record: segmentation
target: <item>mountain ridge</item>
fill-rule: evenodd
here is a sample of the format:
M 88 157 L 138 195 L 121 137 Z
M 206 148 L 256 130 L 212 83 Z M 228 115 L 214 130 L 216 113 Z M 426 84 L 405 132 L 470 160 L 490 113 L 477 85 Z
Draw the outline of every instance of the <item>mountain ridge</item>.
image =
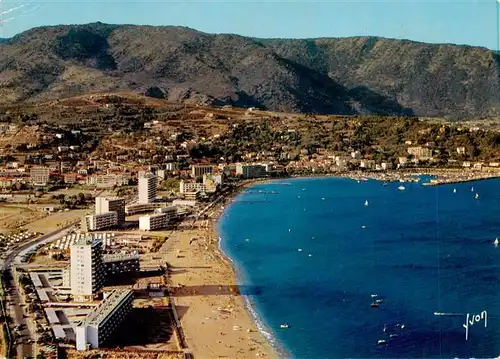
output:
M 269 110 L 315 113 L 436 116 L 460 119 L 495 116 L 500 114 L 500 63 L 498 54 L 487 49 L 467 45 L 429 44 L 414 41 L 367 37 L 300 39 L 260 39 L 231 34 L 210 34 L 180 26 L 148 26 L 93 23 L 82 25 L 64 25 L 33 28 L 4 41 L 0 40 L 0 103 L 48 100 L 93 92 L 132 91 L 170 100 L 219 105 L 251 106 Z

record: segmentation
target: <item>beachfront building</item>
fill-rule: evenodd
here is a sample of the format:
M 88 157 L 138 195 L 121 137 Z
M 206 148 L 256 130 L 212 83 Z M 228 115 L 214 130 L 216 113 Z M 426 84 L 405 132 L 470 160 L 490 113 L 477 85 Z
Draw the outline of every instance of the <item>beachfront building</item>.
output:
M 152 203 L 156 199 L 157 189 L 157 178 L 153 174 L 149 173 L 143 175 L 139 177 L 138 186 L 138 203 L 143 204 Z
M 97 231 L 114 227 L 118 225 L 118 217 L 117 212 L 114 211 L 110 212 L 106 212 L 98 214 L 90 215 L 85 216 L 85 226 L 87 231 Z
M 202 183 L 200 183 L 188 181 L 181 180 L 179 187 L 179 190 L 181 194 L 183 194 L 189 192 L 193 192 L 198 191 L 202 193 L 205 193 L 206 189 L 206 185 Z
M 139 229 L 142 230 L 147 231 L 159 229 L 167 227 L 170 222 L 171 218 L 169 213 L 157 213 L 149 215 L 139 217 Z
M 432 150 L 426 147 L 423 147 L 420 146 L 416 147 L 408 147 L 407 152 L 409 153 L 408 154 L 412 155 L 416 158 L 422 160 L 426 160 L 431 158 L 432 156 Z
M 236 174 L 241 176 L 246 179 L 255 178 L 265 177 L 266 175 L 266 167 L 260 164 L 238 164 L 236 167 Z
M 131 290 L 115 290 L 105 297 L 105 299 L 96 307 L 92 310 L 82 323 L 75 327 L 76 341 L 76 349 L 79 350 L 95 349 L 100 347 L 121 324 L 132 309 L 132 305 L 133 295 Z
M 95 214 L 101 214 L 109 212 L 117 212 L 117 220 L 118 224 L 124 223 L 125 219 L 125 201 L 123 198 L 113 197 L 95 197 Z
M 213 167 L 209 165 L 193 165 L 191 168 L 191 176 L 194 178 L 203 176 L 205 174 L 214 172 L 213 171 Z
M 94 239 L 91 235 L 78 240 L 75 244 L 72 245 L 70 250 L 71 274 L 71 292 L 75 300 L 90 300 L 100 292 L 104 284 L 105 278 L 104 268 L 102 262 L 102 241 Z
M 205 193 L 211 193 L 216 192 L 218 188 L 222 185 L 223 181 L 223 175 L 221 174 L 217 175 L 211 174 L 207 174 L 203 175 L 203 184 L 205 187 Z
M 32 182 L 35 186 L 43 186 L 47 184 L 49 182 L 50 178 L 50 171 L 48 167 L 44 167 L 40 166 L 41 167 L 34 167 L 30 169 L 30 178 Z

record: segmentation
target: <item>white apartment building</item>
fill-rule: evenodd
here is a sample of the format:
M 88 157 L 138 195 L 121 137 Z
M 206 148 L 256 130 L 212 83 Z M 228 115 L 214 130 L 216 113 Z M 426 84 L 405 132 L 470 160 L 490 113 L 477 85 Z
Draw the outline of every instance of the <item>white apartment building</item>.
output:
M 133 214 L 148 212 L 153 211 L 164 206 L 164 203 L 159 202 L 157 203 L 136 203 L 128 205 L 125 207 L 125 211 L 127 215 L 135 215 Z
M 75 327 L 76 341 L 76 350 L 85 350 L 89 348 L 95 349 L 101 346 L 124 320 L 131 310 L 132 306 L 133 295 L 131 290 L 126 289 L 124 290 L 115 290 L 105 297 L 105 299 L 96 307 L 92 311 L 85 319 L 82 323 Z
M 139 217 L 139 229 L 142 230 L 147 231 L 159 229 L 167 227 L 169 223 L 171 218 L 170 213 L 157 213 L 153 214 Z
M 91 215 L 87 215 L 85 218 L 86 227 L 88 231 L 96 231 L 105 229 L 113 227 L 118 225 L 118 216 L 117 212 L 114 211 L 110 212 L 106 212 L 98 214 Z
M 213 167 L 209 165 L 193 165 L 191 168 L 192 172 L 191 174 L 194 178 L 203 176 L 204 174 L 208 173 L 212 173 L 213 169 Z
M 123 198 L 113 197 L 95 197 L 95 214 L 102 214 L 108 212 L 117 212 L 117 221 L 119 224 L 125 222 L 125 201 Z
M 97 240 L 90 236 L 88 236 L 79 240 L 71 246 L 70 253 L 70 259 L 71 267 L 70 271 L 71 281 L 71 292 L 75 300 L 85 300 L 92 299 L 94 295 L 98 294 L 104 285 L 105 275 L 102 260 L 102 240 Z
M 140 177 L 139 176 L 138 187 L 138 202 L 142 204 L 149 203 L 153 202 L 156 198 L 157 185 L 157 181 L 156 177 L 152 174 L 146 174 Z
M 50 171 L 48 167 L 32 167 L 30 170 L 30 178 L 34 185 L 45 185 L 49 182 L 50 176 Z
M 202 193 L 206 193 L 206 185 L 202 183 L 193 182 L 189 182 L 181 180 L 179 189 L 181 194 L 183 194 L 187 192 L 194 192 L 198 191 Z
M 258 164 L 245 164 L 247 165 L 238 164 L 236 167 L 236 174 L 238 175 L 242 175 L 244 179 L 245 178 L 254 178 L 265 177 L 266 175 L 266 168 L 264 165 Z

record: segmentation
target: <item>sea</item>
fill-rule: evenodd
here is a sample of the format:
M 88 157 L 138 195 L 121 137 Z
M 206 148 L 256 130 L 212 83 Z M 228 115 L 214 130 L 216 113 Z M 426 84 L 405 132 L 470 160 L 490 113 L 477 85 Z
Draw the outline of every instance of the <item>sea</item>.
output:
M 422 178 L 420 182 L 404 183 L 396 182 L 386 183 L 375 180 L 360 181 L 344 178 L 309 178 L 281 180 L 252 186 L 237 196 L 225 210 L 218 224 L 221 250 L 232 260 L 237 272 L 241 292 L 261 329 L 284 358 L 492 358 L 500 355 L 500 246 L 494 246 L 495 237 L 500 237 L 500 179 L 432 186 L 423 186 L 429 178 Z M 379 307 L 371 307 L 378 300 Z

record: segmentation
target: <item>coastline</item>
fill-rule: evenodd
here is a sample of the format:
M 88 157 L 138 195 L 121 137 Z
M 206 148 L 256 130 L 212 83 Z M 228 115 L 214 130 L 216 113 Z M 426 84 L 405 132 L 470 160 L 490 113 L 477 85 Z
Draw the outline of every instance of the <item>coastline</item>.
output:
M 236 263 L 224 252 L 221 243 L 218 225 L 221 216 L 236 196 L 249 187 L 259 184 L 303 178 L 350 178 L 357 181 L 370 179 L 382 181 L 415 180 L 415 175 L 428 175 L 447 180 L 428 184 L 433 185 L 487 179 L 500 177 L 484 173 L 474 173 L 474 179 L 464 175 L 464 171 L 417 169 L 408 171 L 392 171 L 384 173 L 370 172 L 353 172 L 325 175 L 304 176 L 249 180 L 237 184 L 229 193 L 225 194 L 223 200 L 208 211 L 206 219 L 183 223 L 182 228 L 173 231 L 170 240 L 166 241 L 168 248 L 167 262 L 173 266 L 174 270 L 172 275 L 173 293 L 181 312 L 180 319 L 190 351 L 196 357 L 203 358 L 226 357 L 251 358 L 259 357 L 278 358 L 289 356 L 285 348 L 273 336 L 271 331 L 267 328 L 251 300 L 238 292 L 238 284 L 240 279 Z M 184 270 L 188 273 L 180 273 Z

